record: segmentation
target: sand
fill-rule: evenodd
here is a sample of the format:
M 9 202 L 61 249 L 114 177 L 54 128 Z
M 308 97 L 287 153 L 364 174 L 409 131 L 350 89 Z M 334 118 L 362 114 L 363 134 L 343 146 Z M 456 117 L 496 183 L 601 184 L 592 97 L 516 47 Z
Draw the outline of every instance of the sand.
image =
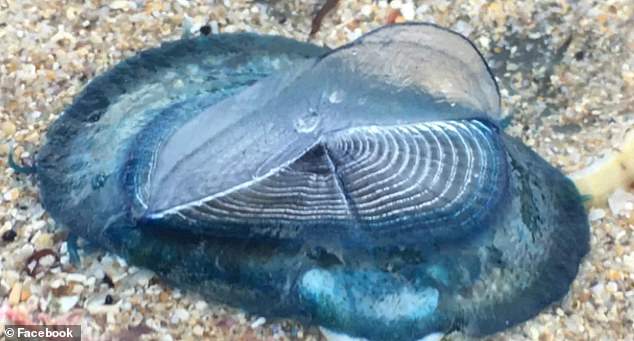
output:
M 186 340 L 317 340 L 322 338 L 317 329 L 304 327 L 293 321 L 271 321 L 210 302 L 162 283 L 151 272 L 128 265 L 116 256 L 88 246 L 80 248 L 82 262 L 78 269 L 70 264 L 65 240 L 67 232 L 55 224 L 42 209 L 33 176 L 15 174 L 6 161 L 11 145 L 18 161 L 29 164 L 40 145 L 47 127 L 90 79 L 133 53 L 181 37 L 183 25 L 196 35 L 201 25 L 210 25 L 212 33 L 246 31 L 281 35 L 307 41 L 311 20 L 325 0 L 119 1 L 0 0 L 0 233 L 8 240 L 0 242 L 0 319 L 0 333 L 7 322 L 58 323 L 82 322 L 85 340 L 135 339 Z M 344 1 L 325 17 L 321 28 L 311 41 L 334 48 L 390 21 L 426 21 L 449 27 L 469 37 L 485 55 L 500 83 L 504 113 L 510 117 L 509 133 L 518 137 L 553 164 L 569 174 L 581 170 L 618 146 L 634 121 L 634 3 L 630 1 L 479 1 Z M 533 319 L 489 338 L 493 340 L 634 340 L 634 195 L 628 186 L 613 195 L 619 206 L 594 201 L 589 208 L 592 226 L 592 250 L 584 262 L 568 296 Z M 60 258 L 42 257 L 33 278 L 25 268 L 34 251 L 50 249 Z M 459 340 L 465 337 L 456 332 L 445 339 Z

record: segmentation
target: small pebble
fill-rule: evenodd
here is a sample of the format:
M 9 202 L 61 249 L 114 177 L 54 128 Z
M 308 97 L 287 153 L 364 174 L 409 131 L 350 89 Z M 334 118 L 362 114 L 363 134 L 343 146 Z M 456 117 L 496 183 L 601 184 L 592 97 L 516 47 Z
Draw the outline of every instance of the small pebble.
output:
M 28 288 L 23 286 L 22 290 L 21 291 L 20 298 L 20 302 L 24 302 L 28 300 L 31 296 L 31 292 Z
M 79 301 L 79 296 L 63 296 L 65 297 L 61 297 L 57 300 L 59 307 L 59 313 L 65 313 L 69 311 L 76 306 L 76 305 Z
M 217 21 L 212 21 L 210 24 L 212 34 L 216 34 L 220 33 L 219 24 Z
M 171 324 L 177 324 L 181 322 L 183 322 L 189 319 L 190 315 L 188 311 L 182 308 L 179 308 L 174 311 L 170 320 Z
M 81 283 L 84 283 L 87 279 L 88 278 L 84 275 L 79 273 L 69 273 L 71 274 L 67 274 L 66 279 L 69 281 Z
M 617 216 L 621 215 L 623 216 L 628 215 L 630 211 L 634 208 L 634 194 L 626 191 L 619 187 L 608 199 L 608 205 L 613 215 Z
M 4 138 L 8 138 L 15 134 L 16 130 L 16 125 L 10 121 L 6 121 L 1 123 L 0 126 L 0 130 L 2 131 Z
M 204 25 L 200 27 L 200 32 L 201 34 L 206 36 L 210 34 L 211 32 L 211 26 L 209 25 Z
M 200 311 L 201 311 L 205 310 L 208 306 L 208 305 L 205 301 L 201 300 L 200 300 L 195 303 L 195 308 Z
M 102 281 L 102 283 L 106 284 L 109 288 L 114 288 L 115 286 L 114 282 L 108 274 L 104 274 Z
M 12 229 L 5 231 L 2 235 L 2 240 L 5 242 L 12 242 L 16 239 L 17 235 L 16 231 Z
M 199 325 L 195 325 L 192 330 L 192 333 L 197 336 L 203 336 L 204 332 L 204 328 L 203 327 Z
M 8 305 L 13 306 L 17 305 L 20 301 L 21 293 L 22 289 L 22 285 L 20 282 L 16 282 L 13 286 L 10 292 L 8 300 Z
M 5 201 L 15 201 L 19 198 L 20 194 L 20 190 L 18 188 L 14 188 L 4 193 L 3 197 Z
M 373 11 L 373 6 L 371 5 L 363 5 L 361 8 L 361 14 L 366 17 L 370 17 Z
M 401 13 L 405 20 L 410 21 L 414 20 L 416 10 L 413 3 L 409 2 L 405 4 L 400 8 Z
M 116 0 L 117 1 L 112 1 L 109 6 L 111 9 L 120 10 L 125 10 L 125 11 L 136 8 L 136 4 L 132 1 Z
M 251 327 L 252 329 L 256 329 L 260 327 L 266 323 L 266 319 L 264 317 L 260 317 L 251 323 Z
M 606 214 L 605 210 L 601 209 L 594 208 L 589 211 L 588 217 L 590 221 L 595 221 L 600 220 L 604 218 Z
M 170 295 L 166 291 L 162 291 L 159 295 L 159 301 L 164 303 L 168 301 L 170 299 Z
M 578 61 L 579 61 L 583 60 L 585 55 L 584 51 L 581 50 L 581 51 L 576 52 L 574 56 L 574 58 Z

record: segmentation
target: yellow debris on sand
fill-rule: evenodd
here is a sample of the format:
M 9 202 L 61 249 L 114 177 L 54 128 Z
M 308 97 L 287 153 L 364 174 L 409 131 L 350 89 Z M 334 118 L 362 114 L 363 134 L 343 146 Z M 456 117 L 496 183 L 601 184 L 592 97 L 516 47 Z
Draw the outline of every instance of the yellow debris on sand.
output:
M 604 206 L 609 196 L 618 188 L 629 188 L 634 182 L 634 127 L 631 127 L 627 132 L 623 143 L 616 149 L 612 151 L 586 168 L 572 174 L 570 176 L 575 183 L 581 194 L 590 196 L 590 201 L 593 206 Z

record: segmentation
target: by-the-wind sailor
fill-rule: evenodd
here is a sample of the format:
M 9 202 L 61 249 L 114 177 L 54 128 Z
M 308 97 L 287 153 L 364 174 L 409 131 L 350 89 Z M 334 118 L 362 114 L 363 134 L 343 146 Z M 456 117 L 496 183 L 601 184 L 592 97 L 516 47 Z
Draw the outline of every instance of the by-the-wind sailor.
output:
M 472 335 L 486 335 L 526 320 L 565 295 L 589 246 L 589 226 L 578 193 L 567 178 L 515 138 L 501 131 L 498 87 L 483 59 L 469 41 L 457 34 L 432 25 L 408 24 L 381 28 L 333 51 L 282 38 L 245 34 L 231 34 L 185 39 L 139 54 L 92 81 L 47 133 L 48 140 L 37 156 L 37 172 L 43 203 L 54 219 L 77 234 L 127 258 L 133 264 L 151 268 L 174 285 L 198 291 L 209 298 L 271 317 L 290 317 L 356 337 L 378 340 L 410 340 L 458 329 Z

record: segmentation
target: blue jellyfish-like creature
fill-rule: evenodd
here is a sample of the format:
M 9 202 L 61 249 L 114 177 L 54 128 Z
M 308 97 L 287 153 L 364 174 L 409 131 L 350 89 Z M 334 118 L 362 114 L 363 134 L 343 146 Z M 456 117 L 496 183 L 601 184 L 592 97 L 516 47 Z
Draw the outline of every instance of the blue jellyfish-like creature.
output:
M 292 318 L 352 336 L 374 340 L 412 340 L 457 329 L 474 336 L 490 334 L 526 320 L 566 294 L 589 247 L 589 225 L 580 197 L 571 181 L 517 139 L 506 134 L 500 124 L 500 98 L 496 82 L 481 55 L 467 39 L 451 31 L 427 24 L 403 24 L 380 28 L 335 51 L 279 37 L 250 34 L 224 34 L 183 39 L 138 54 L 93 80 L 50 128 L 37 159 L 37 174 L 44 206 L 56 221 L 80 236 L 128 259 L 133 264 L 152 269 L 173 285 L 198 292 L 206 297 L 265 316 Z

